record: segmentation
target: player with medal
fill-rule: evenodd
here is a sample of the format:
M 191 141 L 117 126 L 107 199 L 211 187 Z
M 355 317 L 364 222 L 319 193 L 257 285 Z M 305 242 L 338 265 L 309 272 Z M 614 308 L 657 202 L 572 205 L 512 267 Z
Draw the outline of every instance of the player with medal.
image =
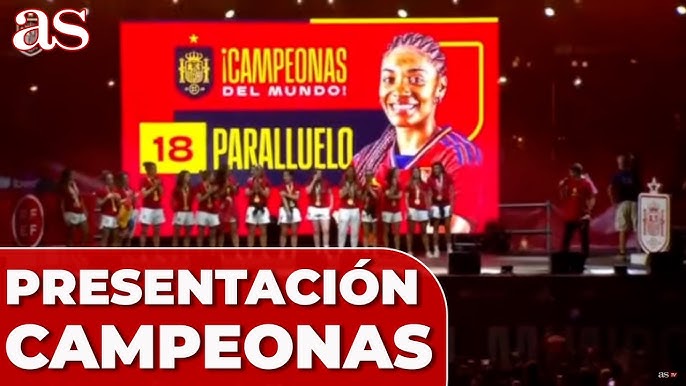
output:
M 260 229 L 260 244 L 263 248 L 267 246 L 267 226 L 270 221 L 270 214 L 266 204 L 269 197 L 270 191 L 269 183 L 266 178 L 262 167 L 257 165 L 252 168 L 252 176 L 247 180 L 246 195 L 249 201 L 246 216 L 246 222 L 248 226 L 248 231 L 247 244 L 249 248 L 254 246 L 256 228 Z
M 113 173 L 109 171 L 104 171 L 102 175 L 105 186 L 96 193 L 96 204 L 100 211 L 101 218 L 99 227 L 101 234 L 101 246 L 105 247 L 110 246 L 119 246 L 119 237 L 117 216 L 119 211 L 121 196 L 116 187 Z
M 292 247 L 297 247 L 298 241 L 298 227 L 302 220 L 300 211 L 298 207 L 298 201 L 300 197 L 300 190 L 293 181 L 293 173 L 289 171 L 284 171 L 283 176 L 283 185 L 280 190 L 281 206 L 279 209 L 278 222 L 281 228 L 280 239 L 280 247 L 286 247 L 289 231 L 291 232 L 290 237 Z
M 116 181 L 117 189 L 121 197 L 118 218 L 120 244 L 121 246 L 130 247 L 138 215 L 136 207 L 137 193 L 130 187 L 128 174 L 124 172 L 120 172 L 116 177 Z
M 408 208 L 408 212 L 407 221 L 408 225 L 407 232 L 407 252 L 413 254 L 413 241 L 418 224 L 424 249 L 428 257 L 433 257 L 429 245 L 429 239 L 427 229 L 429 221 L 429 190 L 427 185 L 422 181 L 421 170 L 416 166 L 412 171 L 411 178 L 405 192 L 406 207 Z
M 220 224 L 219 217 L 218 188 L 215 182 L 215 175 L 213 171 L 206 170 L 201 172 L 202 182 L 196 188 L 196 198 L 198 202 L 197 225 L 198 225 L 197 242 L 198 247 L 204 246 L 204 238 L 207 233 L 209 239 L 209 247 L 216 247 L 216 235 L 217 229 Z
M 157 174 L 157 167 L 155 163 L 151 162 L 146 162 L 143 164 L 146 174 L 141 184 L 141 194 L 143 198 L 143 203 L 140 215 L 141 230 L 140 239 L 140 246 L 145 247 L 148 234 L 148 228 L 152 226 L 153 232 L 153 244 L 156 248 L 160 246 L 160 227 L 165 222 L 165 218 L 161 200 L 164 190 L 161 182 Z
M 446 174 L 443 165 L 439 162 L 432 164 L 432 173 L 427 182 L 431 191 L 431 203 L 430 214 L 433 231 L 433 257 L 439 257 L 440 253 L 439 243 L 440 233 L 440 227 L 444 225 L 446 236 L 446 248 L 448 253 L 452 252 L 451 222 L 452 218 L 452 209 L 451 205 L 454 201 L 454 197 L 455 193 L 452 179 Z
M 75 246 L 74 235 L 76 230 L 79 229 L 82 236 L 79 244 L 84 245 L 88 243 L 88 236 L 89 232 L 84 200 L 80 193 L 79 188 L 74 178 L 73 171 L 69 169 L 65 169 L 62 173 L 59 184 L 61 199 L 60 204 L 63 217 L 67 230 L 66 246 Z
M 358 246 L 361 216 L 358 201 L 362 197 L 360 186 L 358 186 L 357 173 L 352 165 L 345 170 L 342 185 L 339 194 L 341 201 L 338 217 L 338 247 L 345 247 L 348 230 L 350 231 L 350 241 L 351 247 L 355 248 Z
M 327 249 L 330 245 L 330 228 L 331 208 L 333 201 L 333 194 L 328 181 L 324 179 L 321 170 L 316 170 L 313 177 L 306 187 L 306 191 L 309 203 L 307 211 L 307 219 L 312 222 L 313 230 L 314 245 L 318 248 L 323 246 Z
M 369 170 L 365 172 L 365 182 L 361 189 L 362 193 L 363 202 L 362 217 L 361 215 L 363 238 L 363 247 L 373 247 L 377 246 L 376 240 L 378 231 L 377 229 L 379 202 L 381 198 L 381 186 L 375 179 L 373 170 Z
M 385 186 L 382 203 L 382 211 L 381 215 L 383 224 L 383 244 L 386 248 L 390 246 L 389 237 L 389 232 L 393 234 L 394 248 L 400 250 L 400 225 L 402 221 L 402 216 L 400 204 L 402 197 L 402 189 L 399 182 L 399 170 L 396 168 L 390 168 L 386 177 Z
M 179 238 L 183 229 L 184 231 L 183 247 L 190 247 L 192 229 L 195 224 L 195 219 L 193 211 L 193 206 L 194 196 L 190 186 L 191 176 L 189 171 L 183 170 L 177 176 L 175 187 L 172 196 L 172 205 L 174 213 L 173 224 L 174 228 L 172 242 L 172 247 L 177 247 Z
M 239 238 L 237 226 L 238 224 L 238 216 L 236 208 L 236 200 L 239 190 L 239 185 L 227 166 L 223 165 L 217 172 L 216 179 L 218 186 L 218 196 L 220 204 L 220 220 L 221 224 L 217 234 L 217 247 L 224 247 L 226 234 L 231 238 L 232 247 L 239 247 Z

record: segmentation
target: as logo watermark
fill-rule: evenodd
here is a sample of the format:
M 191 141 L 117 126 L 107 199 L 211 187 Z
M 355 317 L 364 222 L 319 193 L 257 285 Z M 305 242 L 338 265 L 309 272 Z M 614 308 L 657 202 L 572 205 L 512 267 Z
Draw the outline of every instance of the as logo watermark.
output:
M 36 9 L 28 9 L 17 14 L 15 18 L 16 30 L 12 41 L 15 48 L 25 55 L 33 57 L 44 50 L 49 51 L 53 49 L 57 46 L 62 49 L 69 51 L 77 51 L 86 47 L 90 38 L 88 31 L 82 25 L 74 24 L 64 20 L 66 15 L 75 15 L 85 24 L 88 13 L 87 9 L 78 10 L 64 9 L 56 13 L 51 21 L 47 14 L 40 10 Z M 71 46 L 61 43 L 57 36 L 51 34 L 51 25 L 60 34 L 74 37 L 80 39 L 80 44 L 75 46 Z

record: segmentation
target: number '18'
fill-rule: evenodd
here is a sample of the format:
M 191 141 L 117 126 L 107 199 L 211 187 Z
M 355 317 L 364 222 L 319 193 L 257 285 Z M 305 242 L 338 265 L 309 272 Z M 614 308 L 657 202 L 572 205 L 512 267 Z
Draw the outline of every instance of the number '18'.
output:
M 154 139 L 153 143 L 157 146 L 158 162 L 162 162 L 168 159 L 175 162 L 185 162 L 193 159 L 192 140 L 190 137 L 182 136 L 174 136 L 165 141 L 165 137 L 158 137 Z

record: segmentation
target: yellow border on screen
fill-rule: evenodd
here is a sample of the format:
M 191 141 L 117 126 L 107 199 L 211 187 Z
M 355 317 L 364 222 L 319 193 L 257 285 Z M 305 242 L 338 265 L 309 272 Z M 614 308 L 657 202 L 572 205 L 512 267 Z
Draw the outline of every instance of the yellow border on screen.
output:
M 484 44 L 479 41 L 442 41 L 438 43 L 440 47 L 449 48 L 478 48 L 478 65 L 479 69 L 478 82 L 478 118 L 476 126 L 468 138 L 471 142 L 479 135 L 483 127 L 485 106 L 485 69 L 484 67 L 485 63 Z
M 314 18 L 309 20 L 311 24 L 447 24 L 470 23 L 498 23 L 499 19 L 495 17 L 454 18 L 399 18 L 394 18 Z

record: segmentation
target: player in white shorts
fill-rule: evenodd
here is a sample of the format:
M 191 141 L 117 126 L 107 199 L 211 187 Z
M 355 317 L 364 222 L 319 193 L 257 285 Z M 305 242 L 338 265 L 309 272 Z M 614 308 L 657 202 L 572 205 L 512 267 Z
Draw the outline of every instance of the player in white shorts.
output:
M 157 168 L 155 163 L 145 161 L 144 166 L 146 172 L 146 176 L 141 183 L 141 195 L 143 198 L 143 203 L 139 218 L 141 225 L 140 246 L 145 248 L 148 234 L 148 228 L 152 226 L 153 232 L 153 246 L 160 247 L 160 229 L 162 224 L 166 221 L 161 201 L 164 190 L 161 181 L 157 175 Z
M 317 170 L 309 184 L 306 187 L 306 192 L 308 196 L 309 203 L 307 211 L 307 219 L 312 222 L 314 244 L 316 248 L 323 247 L 328 248 L 330 245 L 330 230 L 331 206 L 333 202 L 333 195 L 329 183 L 323 178 L 321 170 Z
M 103 179 L 105 186 L 96 193 L 96 204 L 100 211 L 100 218 L 101 246 L 105 247 L 110 246 L 119 246 L 118 215 L 120 205 L 121 197 L 116 187 L 113 174 L 107 170 L 103 174 Z
M 448 254 L 452 253 L 452 245 L 451 228 L 452 212 L 451 203 L 454 202 L 454 188 L 452 180 L 446 173 L 443 165 L 437 162 L 432 165 L 432 174 L 428 179 L 427 184 L 431 191 L 431 201 L 430 214 L 433 231 L 433 257 L 440 257 L 439 241 L 440 235 L 440 226 L 443 225 L 446 233 L 446 247 Z
M 255 233 L 258 228 L 260 232 L 260 243 L 261 247 L 267 247 L 267 226 L 270 222 L 270 214 L 267 205 L 270 192 L 270 185 L 264 174 L 264 169 L 260 166 L 254 166 L 252 170 L 252 177 L 247 180 L 246 194 L 249 204 L 246 215 L 246 222 L 248 226 L 248 234 L 247 243 L 248 247 L 253 247 L 255 243 Z
M 280 247 L 286 247 L 289 230 L 292 247 L 297 247 L 298 243 L 298 229 L 302 219 L 300 211 L 298 207 L 298 203 L 300 196 L 300 188 L 294 183 L 292 171 L 284 171 L 283 176 L 284 183 L 279 192 L 281 200 L 281 205 L 279 209 L 278 222 L 281 231 L 280 236 Z
M 121 172 L 117 175 L 116 181 L 119 193 L 121 197 L 118 216 L 117 221 L 118 219 L 120 245 L 127 247 L 130 247 L 138 217 L 138 211 L 136 208 L 137 193 L 129 186 L 129 181 L 128 174 Z
M 374 179 L 374 171 L 370 170 L 365 172 L 365 182 L 361 189 L 362 203 L 361 221 L 363 237 L 362 241 L 364 247 L 373 247 L 377 246 L 376 240 L 378 231 L 377 226 L 379 214 L 379 204 L 381 200 L 382 193 L 380 184 Z
M 390 246 L 389 237 L 389 231 L 393 236 L 393 245 L 396 249 L 400 250 L 400 225 L 402 221 L 402 216 L 400 204 L 402 197 L 402 189 L 399 183 L 399 173 L 397 168 L 391 168 L 388 172 L 382 203 L 383 240 L 385 248 Z
M 418 168 L 413 168 L 411 179 L 406 189 L 406 206 L 408 209 L 407 222 L 408 226 L 407 233 L 407 250 L 411 255 L 413 252 L 413 243 L 417 228 L 419 228 L 422 242 L 428 258 L 433 256 L 429 246 L 429 239 L 427 229 L 429 221 L 429 191 L 428 186 L 421 180 L 421 170 Z
M 66 246 L 83 245 L 88 243 L 89 235 L 89 231 L 85 204 L 73 175 L 73 171 L 69 169 L 65 169 L 62 173 L 60 180 L 61 208 L 65 224 L 67 228 L 67 233 Z M 81 239 L 79 244 L 74 242 L 74 234 L 78 228 L 81 232 Z
M 195 218 L 193 210 L 194 195 L 190 185 L 191 175 L 189 171 L 183 170 L 177 176 L 175 188 L 172 197 L 172 206 L 174 209 L 172 247 L 177 247 L 179 244 L 178 240 L 183 230 L 183 247 L 190 247 L 192 229 L 195 223 Z
M 338 247 L 344 247 L 346 243 L 347 234 L 350 230 L 350 245 L 355 249 L 358 245 L 361 219 L 359 205 L 361 195 L 361 188 L 357 181 L 357 174 L 353 166 L 349 166 L 346 170 L 344 176 L 344 180 L 339 195 L 341 202 L 338 218 Z
M 233 247 L 239 247 L 238 222 L 238 218 L 236 202 L 236 197 L 239 193 L 240 187 L 238 183 L 226 165 L 222 165 L 216 173 L 216 183 L 218 187 L 217 193 L 220 207 L 219 212 L 220 225 L 217 231 L 217 246 L 221 248 L 225 246 L 225 240 L 227 235 L 229 236 Z
M 217 230 L 220 224 L 219 213 L 218 188 L 215 182 L 214 172 L 206 170 L 201 173 L 202 181 L 196 188 L 196 199 L 198 203 L 198 210 L 196 219 L 198 227 L 197 242 L 197 246 L 201 247 L 204 246 L 204 240 L 206 233 L 209 239 L 208 243 L 209 247 L 216 247 L 216 236 Z

